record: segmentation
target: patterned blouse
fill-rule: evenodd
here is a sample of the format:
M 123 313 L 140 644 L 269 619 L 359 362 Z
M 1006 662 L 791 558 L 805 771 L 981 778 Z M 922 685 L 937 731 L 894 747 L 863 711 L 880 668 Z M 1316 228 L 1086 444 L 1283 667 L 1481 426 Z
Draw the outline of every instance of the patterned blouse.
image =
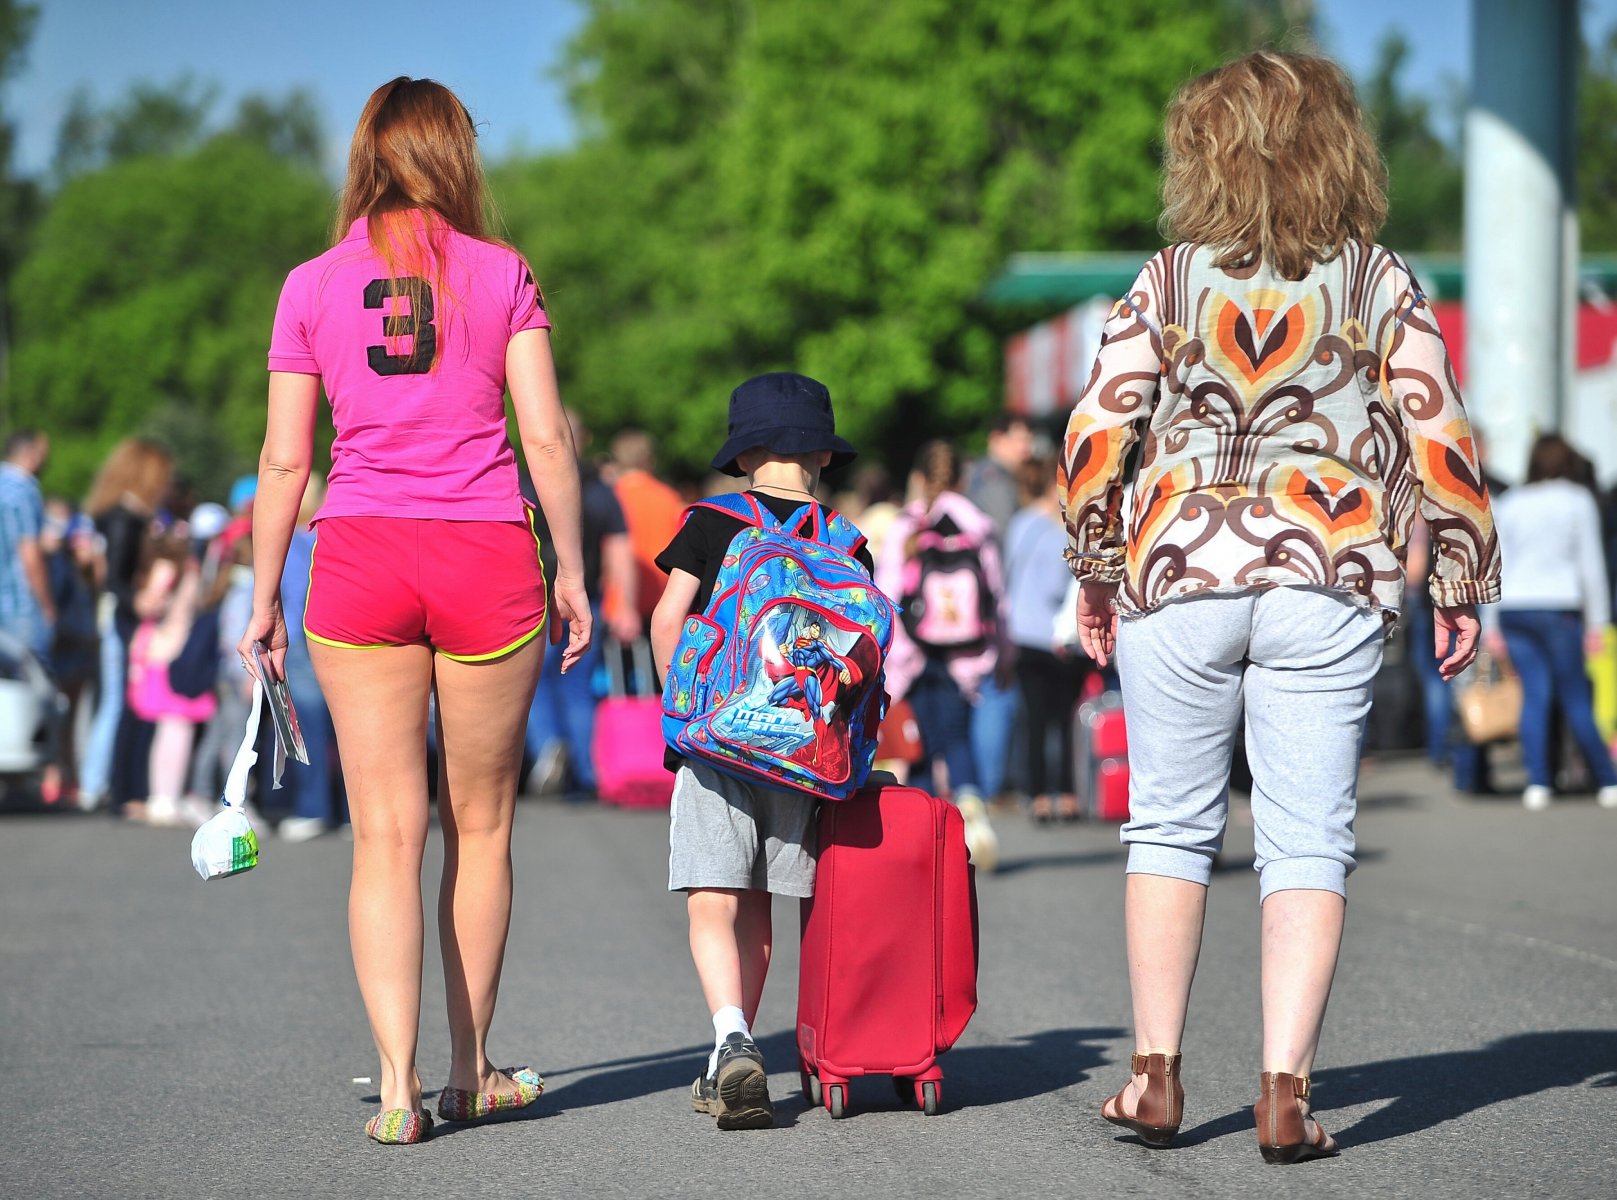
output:
M 1092 374 L 1067 426 L 1059 469 L 1068 537 L 1067 561 L 1078 579 L 1122 582 L 1117 605 L 1126 616 L 1147 612 L 1173 598 L 1302 584 L 1347 592 L 1360 603 L 1395 615 L 1403 600 L 1405 551 L 1417 507 L 1430 526 L 1435 567 L 1430 592 L 1438 606 L 1493 602 L 1499 597 L 1499 552 L 1479 463 L 1446 348 L 1423 292 L 1400 257 L 1379 246 L 1349 242 L 1340 255 L 1293 282 L 1258 267 L 1216 268 L 1214 247 L 1180 243 L 1153 256 L 1109 317 Z

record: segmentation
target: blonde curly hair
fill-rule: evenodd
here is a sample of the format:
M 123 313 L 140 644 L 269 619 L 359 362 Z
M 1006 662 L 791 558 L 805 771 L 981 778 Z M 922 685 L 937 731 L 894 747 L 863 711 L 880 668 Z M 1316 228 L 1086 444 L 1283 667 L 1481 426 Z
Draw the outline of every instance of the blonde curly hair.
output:
M 1374 242 L 1387 214 L 1387 170 L 1360 110 L 1351 81 L 1337 64 L 1323 57 L 1259 50 L 1185 83 L 1170 103 L 1165 120 L 1162 232 L 1171 239 L 1222 247 L 1216 266 L 1231 267 L 1261 262 L 1286 278 L 1301 278 L 1314 264 L 1334 258 L 1347 241 Z

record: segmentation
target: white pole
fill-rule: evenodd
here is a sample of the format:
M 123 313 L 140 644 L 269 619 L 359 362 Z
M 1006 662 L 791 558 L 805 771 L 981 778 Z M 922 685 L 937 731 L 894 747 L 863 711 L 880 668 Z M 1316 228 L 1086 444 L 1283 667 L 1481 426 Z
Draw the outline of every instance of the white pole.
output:
M 1520 480 L 1533 436 L 1562 427 L 1571 377 L 1575 244 L 1568 245 L 1574 206 L 1572 175 L 1578 15 L 1577 0 L 1473 0 L 1471 96 L 1465 124 L 1465 278 L 1467 404 L 1488 436 L 1490 469 L 1507 480 Z

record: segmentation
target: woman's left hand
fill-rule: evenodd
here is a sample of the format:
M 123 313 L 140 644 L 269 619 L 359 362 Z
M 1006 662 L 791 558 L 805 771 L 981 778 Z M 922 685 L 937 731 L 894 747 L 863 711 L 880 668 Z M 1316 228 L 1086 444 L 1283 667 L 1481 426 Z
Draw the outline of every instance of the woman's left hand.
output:
M 591 608 L 581 578 L 559 571 L 551 593 L 549 621 L 566 621 L 568 630 L 567 643 L 563 652 L 561 670 L 564 674 L 577 664 L 590 647 L 593 634 Z M 559 637 L 556 626 L 552 625 L 552 635 Z
M 288 642 L 288 632 L 281 604 L 278 600 L 268 609 L 255 609 L 237 649 L 243 668 L 255 679 L 259 678 L 253 659 L 253 643 L 268 647 L 268 659 L 271 671 L 277 680 L 285 680 L 284 665 Z

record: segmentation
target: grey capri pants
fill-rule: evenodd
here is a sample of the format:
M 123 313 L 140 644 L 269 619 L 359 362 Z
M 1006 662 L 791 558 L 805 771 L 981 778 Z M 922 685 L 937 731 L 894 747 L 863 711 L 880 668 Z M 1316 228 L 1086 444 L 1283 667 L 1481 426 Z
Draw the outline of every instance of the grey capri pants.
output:
M 1355 868 L 1353 829 L 1360 750 L 1385 637 L 1383 616 L 1338 593 L 1321 589 L 1282 586 L 1260 591 L 1190 597 L 1120 622 L 1116 651 L 1129 738 L 1130 816 L 1120 836 L 1130 848 L 1127 871 L 1207 883 L 1227 825 L 1229 767 L 1244 706 L 1247 753 L 1253 777 L 1252 805 L 1261 901 L 1277 890 L 1302 889 L 1345 892 L 1345 877 Z

